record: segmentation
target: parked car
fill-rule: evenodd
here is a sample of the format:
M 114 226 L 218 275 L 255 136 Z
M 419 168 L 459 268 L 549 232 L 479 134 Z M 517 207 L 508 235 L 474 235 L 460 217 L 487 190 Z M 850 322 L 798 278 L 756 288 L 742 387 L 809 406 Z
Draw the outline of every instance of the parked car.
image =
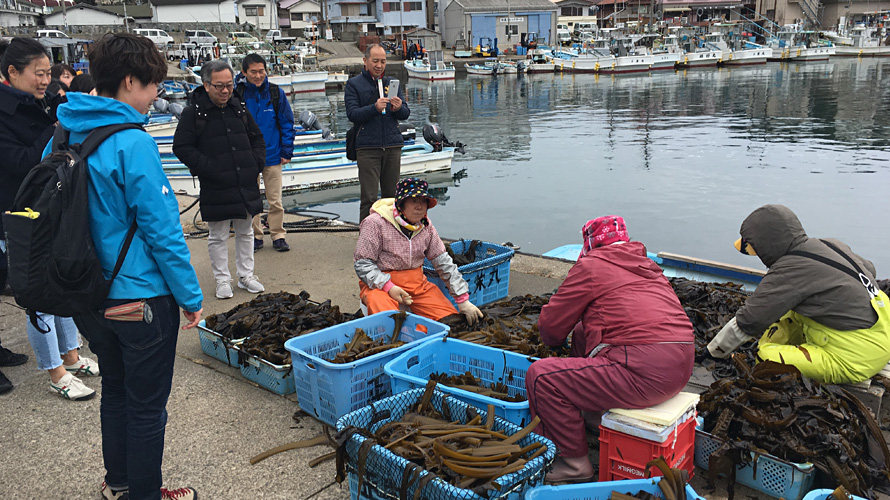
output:
M 266 33 L 265 38 L 266 42 L 271 44 L 290 45 L 294 43 L 296 39 L 295 37 L 291 37 L 283 36 L 281 30 L 270 30 Z
M 57 30 L 38 30 L 37 33 L 38 38 L 71 38 L 67 34 L 61 31 Z
M 259 41 L 256 37 L 246 32 L 227 32 L 227 41 L 234 44 L 247 44 L 254 43 Z
M 163 47 L 174 44 L 174 38 L 168 34 L 164 30 L 156 29 L 140 29 L 142 28 L 133 30 L 134 34 L 140 35 L 150 39 L 156 46 Z
M 208 31 L 204 30 L 185 30 L 185 42 L 189 43 L 202 44 L 213 44 L 218 42 L 218 38 L 212 34 Z

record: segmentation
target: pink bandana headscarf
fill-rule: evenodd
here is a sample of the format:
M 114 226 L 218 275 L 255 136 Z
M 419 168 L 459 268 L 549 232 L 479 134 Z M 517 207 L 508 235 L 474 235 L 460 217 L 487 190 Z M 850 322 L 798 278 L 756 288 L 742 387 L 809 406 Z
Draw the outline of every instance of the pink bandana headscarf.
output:
M 601 217 L 587 222 L 582 228 L 583 248 L 580 255 L 583 257 L 594 248 L 611 244 L 619 241 L 630 242 L 623 217 L 611 215 Z

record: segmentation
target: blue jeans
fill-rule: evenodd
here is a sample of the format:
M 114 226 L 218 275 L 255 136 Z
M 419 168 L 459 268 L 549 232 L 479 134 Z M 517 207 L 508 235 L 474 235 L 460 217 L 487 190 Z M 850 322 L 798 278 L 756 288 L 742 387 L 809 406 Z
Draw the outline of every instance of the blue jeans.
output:
M 159 500 L 162 483 L 161 469 L 167 413 L 165 408 L 171 389 L 176 346 L 179 328 L 179 308 L 171 295 L 146 300 L 152 311 L 152 321 L 127 322 L 107 320 L 102 309 L 75 317 L 75 321 L 88 340 L 90 349 L 97 355 L 102 377 L 102 389 L 100 411 L 103 457 L 106 470 L 105 482 L 113 489 L 129 489 L 130 500 Z M 103 307 L 110 307 L 134 301 L 116 299 L 106 301 Z
M 72 319 L 43 313 L 37 313 L 37 323 L 42 330 L 50 329 L 48 333 L 43 333 L 36 328 L 32 322 L 30 316 L 26 320 L 28 338 L 36 357 L 39 370 L 50 370 L 62 366 L 63 362 L 61 356 L 78 347 L 77 327 Z

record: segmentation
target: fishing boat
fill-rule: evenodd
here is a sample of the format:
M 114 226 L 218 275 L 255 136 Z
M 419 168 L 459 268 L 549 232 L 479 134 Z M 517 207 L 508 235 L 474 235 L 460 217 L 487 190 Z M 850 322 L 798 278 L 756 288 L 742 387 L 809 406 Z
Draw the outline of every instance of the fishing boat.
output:
M 480 64 L 473 64 L 465 63 L 464 65 L 466 69 L 467 75 L 484 75 L 488 76 L 496 74 L 498 70 L 498 65 Z
M 510 61 L 498 61 L 498 67 L 497 74 L 501 75 L 512 74 L 517 74 L 521 71 L 522 67 L 518 63 Z
M 291 77 L 290 75 L 269 75 L 268 78 L 269 82 L 276 85 L 283 91 L 288 95 L 293 93 L 293 87 Z
M 343 71 L 336 72 L 328 72 L 327 79 L 325 83 L 326 87 L 340 88 L 344 86 L 349 79 L 349 75 Z
M 338 153 L 346 151 L 346 143 L 345 139 L 323 139 L 315 142 L 300 144 L 294 146 L 293 157 L 312 156 L 324 154 Z M 182 162 L 170 150 L 166 148 L 160 153 L 162 164 L 178 164 Z M 415 140 L 409 139 L 404 142 L 404 146 L 411 146 L 415 144 Z
M 581 49 L 563 49 L 556 51 L 550 60 L 554 65 L 555 70 L 564 72 L 591 73 L 597 72 L 601 66 L 607 64 L 611 65 L 614 59 L 609 52 L 608 45 L 608 40 L 596 40 L 594 46 Z
M 344 152 L 340 153 L 296 157 L 282 169 L 282 191 L 295 191 L 313 189 L 319 189 L 358 182 L 358 171 L 356 162 L 348 160 Z M 436 152 L 429 144 L 416 144 L 411 146 L 404 147 L 402 151 L 400 175 L 416 175 L 433 172 L 450 170 L 455 149 L 449 147 Z M 200 193 L 198 178 L 192 176 L 183 164 L 165 164 L 164 168 L 174 193 L 196 196 Z M 265 189 L 261 180 L 260 189 Z
M 705 36 L 705 43 L 709 46 L 718 48 L 723 51 L 720 63 L 726 65 L 746 65 L 765 64 L 769 58 L 773 56 L 773 50 L 769 47 L 756 44 L 752 42 L 736 38 L 732 40 L 732 45 L 726 41 L 726 35 L 723 33 L 710 33 Z
M 645 50 L 638 50 L 634 39 L 630 37 L 622 37 L 610 39 L 610 46 L 613 57 L 611 64 L 600 64 L 599 73 L 616 74 L 646 72 L 650 71 L 654 62 L 654 56 Z
M 879 35 L 879 28 L 875 27 L 857 26 L 850 33 L 851 44 L 847 46 L 839 45 L 835 47 L 834 55 L 848 57 L 852 56 L 859 57 L 890 57 L 890 39 L 882 41 Z
M 538 45 L 533 49 L 529 51 L 531 57 L 531 61 L 526 67 L 526 73 L 541 73 L 548 72 L 552 73 L 555 69 L 555 65 L 552 61 L 548 59 L 547 55 L 551 53 L 551 48 L 542 45 Z
M 324 92 L 328 76 L 327 71 L 303 71 L 290 74 L 292 89 L 292 93 Z
M 814 31 L 784 30 L 778 32 L 776 36 L 770 43 L 773 53 L 768 59 L 772 61 L 792 61 L 796 62 L 827 61 L 831 55 L 835 54 L 836 49 L 829 40 L 819 40 L 819 33 Z
M 409 78 L 415 78 L 427 80 L 447 80 L 455 78 L 455 69 L 452 63 L 445 63 L 443 54 L 441 50 L 433 50 L 426 53 L 423 59 L 411 59 L 404 61 L 404 66 L 408 73 Z
M 655 253 L 647 252 L 648 257 L 661 267 L 666 277 L 671 278 L 678 277 L 705 282 L 725 282 L 729 281 L 741 285 L 743 290 L 753 291 L 766 273 L 764 271 L 751 268 L 664 252 Z M 543 254 L 544 257 L 573 261 L 577 261 L 582 248 L 582 244 L 571 244 L 558 247 Z
M 295 127 L 294 147 L 331 140 L 324 136 L 324 130 L 305 130 L 298 126 Z M 158 145 L 159 151 L 162 155 L 166 153 L 172 153 L 173 134 L 175 131 L 175 125 L 174 123 L 170 134 L 162 136 L 158 135 L 152 135 Z M 149 127 L 145 127 L 147 131 Z

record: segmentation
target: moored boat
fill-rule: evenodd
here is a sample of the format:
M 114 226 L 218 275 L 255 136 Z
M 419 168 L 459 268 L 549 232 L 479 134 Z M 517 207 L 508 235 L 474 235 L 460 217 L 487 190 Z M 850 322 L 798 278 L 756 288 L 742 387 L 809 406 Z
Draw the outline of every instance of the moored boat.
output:
M 890 37 L 884 40 L 882 40 L 879 34 L 879 28 L 875 27 L 858 26 L 850 31 L 850 38 L 851 42 L 849 46 L 839 45 L 835 47 L 834 55 L 839 56 L 852 57 L 890 57 Z
M 464 65 L 466 69 L 467 75 L 488 75 L 486 76 L 494 75 L 498 69 L 497 65 L 477 64 L 473 64 L 465 63 Z
M 455 69 L 453 65 L 444 61 L 444 57 L 441 50 L 434 50 L 426 53 L 424 59 L 410 59 L 403 62 L 404 66 L 408 73 L 409 78 L 415 78 L 427 80 L 447 80 L 455 78 Z
M 339 153 L 296 157 L 282 168 L 282 191 L 295 191 L 322 188 L 358 182 L 358 171 L 356 163 L 345 158 L 345 152 Z M 440 151 L 434 151 L 432 146 L 424 144 L 403 147 L 402 154 L 400 175 L 417 175 L 430 172 L 450 170 L 455 148 L 444 148 Z M 198 195 L 200 191 L 198 179 L 189 173 L 188 168 L 181 164 L 165 164 L 165 170 L 173 191 L 179 194 Z M 265 188 L 261 181 L 260 188 Z

